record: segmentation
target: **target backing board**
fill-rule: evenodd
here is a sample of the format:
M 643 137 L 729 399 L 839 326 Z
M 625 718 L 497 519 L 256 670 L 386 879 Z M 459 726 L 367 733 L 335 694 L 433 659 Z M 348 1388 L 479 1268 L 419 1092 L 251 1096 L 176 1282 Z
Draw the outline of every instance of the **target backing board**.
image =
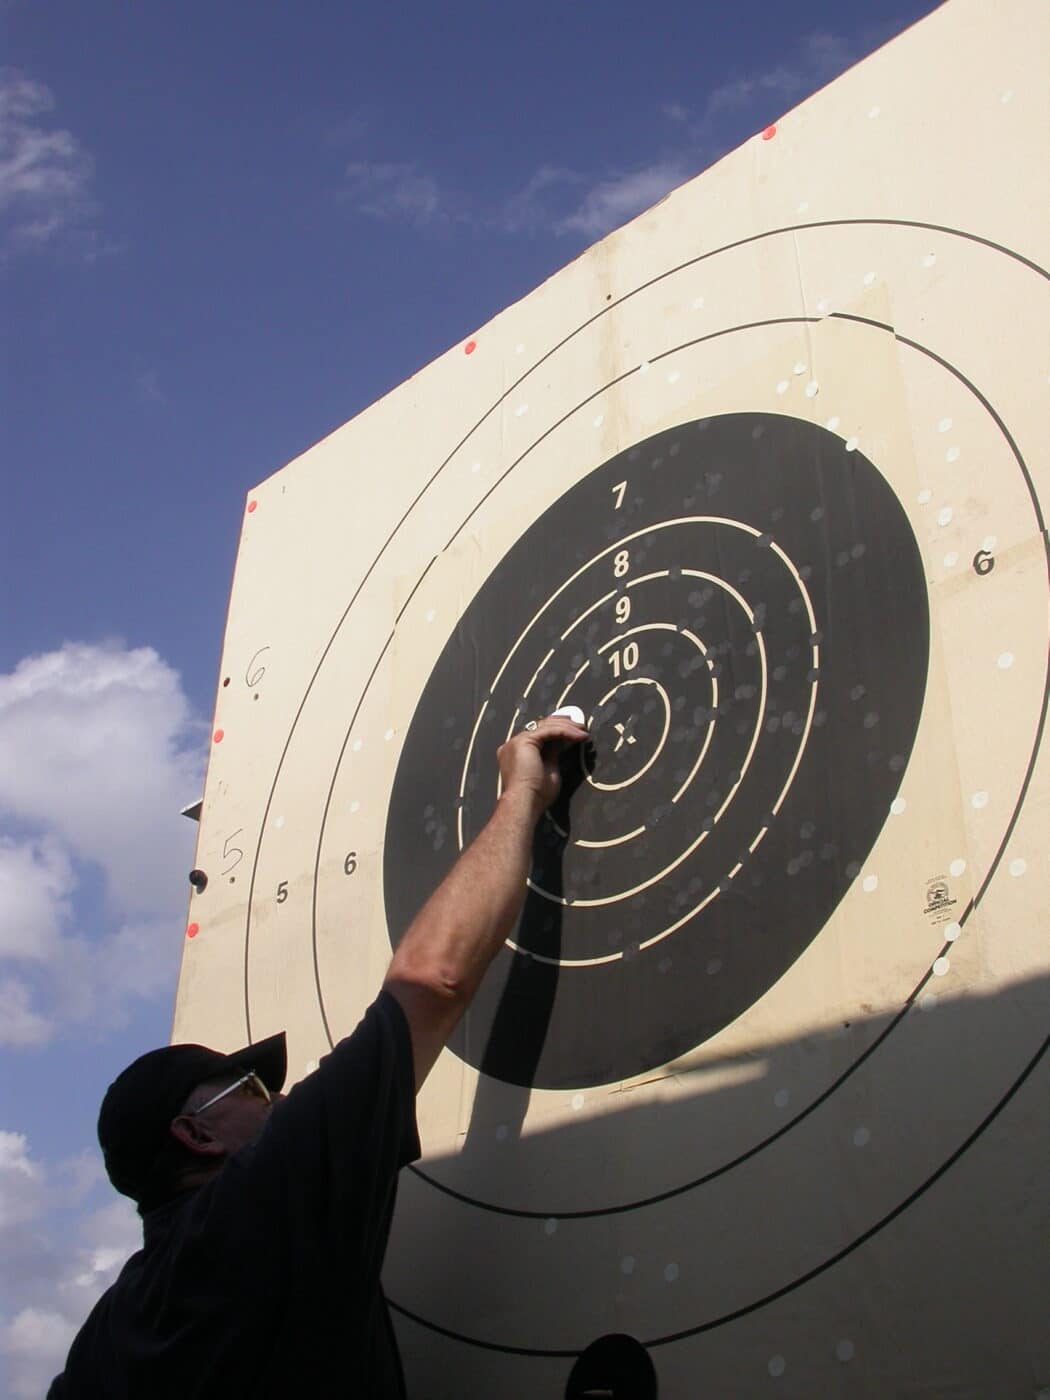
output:
M 1048 930 L 1048 537 L 1050 11 L 1043 0 L 954 0 L 624 228 L 248 494 L 228 620 L 196 862 L 208 883 L 192 896 L 173 1037 L 230 1047 L 286 1029 L 292 1079 L 306 1075 L 370 1004 L 405 926 L 493 810 L 497 746 L 530 719 L 570 703 L 584 709 L 594 742 L 567 760 L 563 797 L 539 823 L 522 916 L 417 1101 L 423 1158 L 403 1173 L 385 1277 L 413 1396 L 559 1396 L 582 1393 L 578 1360 L 599 1337 L 622 1333 L 646 1349 L 663 1395 L 1031 1396 L 1050 1383 L 1046 1246 Z

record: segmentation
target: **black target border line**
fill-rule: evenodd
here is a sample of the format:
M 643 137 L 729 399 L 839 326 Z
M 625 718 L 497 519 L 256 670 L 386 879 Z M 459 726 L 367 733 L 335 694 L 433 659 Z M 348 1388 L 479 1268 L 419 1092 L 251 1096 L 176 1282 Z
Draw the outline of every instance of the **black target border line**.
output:
M 343 625 L 377 565 L 407 519 L 456 454 L 492 413 L 534 372 L 574 338 L 606 314 L 665 279 L 716 256 L 773 237 L 815 230 L 854 227 L 898 227 L 941 233 L 992 249 L 1050 281 L 1050 272 L 1031 259 L 1005 245 L 970 231 L 923 221 L 875 217 L 871 218 L 813 221 L 777 227 L 733 241 L 671 267 L 609 303 L 570 332 L 529 367 L 470 428 L 430 476 L 404 511 L 357 585 L 317 663 L 294 716 L 274 772 L 273 781 L 264 806 L 250 872 L 245 914 L 243 992 L 246 1036 L 251 1040 L 251 1013 L 249 979 L 252 906 L 263 837 L 275 792 L 294 734 L 315 683 Z M 1026 465 L 1015 449 L 1040 521 L 1042 515 Z M 931 351 L 930 356 L 947 365 Z M 813 322 L 822 318 L 802 318 Z
M 499 1205 L 472 1197 L 440 1182 L 414 1164 L 407 1169 L 440 1192 L 479 1209 L 516 1218 L 569 1220 L 607 1216 L 642 1209 L 702 1186 L 747 1161 L 786 1134 L 818 1108 L 867 1060 L 904 1018 L 931 979 L 932 971 L 928 969 L 875 1040 L 836 1078 L 817 1097 L 774 1132 L 735 1157 L 699 1177 L 644 1198 L 582 1211 L 527 1210 Z M 1022 472 L 1042 534 L 1047 561 L 1048 586 L 1050 590 L 1050 548 L 1038 496 L 1020 449 L 997 411 L 963 373 L 941 357 L 915 341 L 897 334 L 889 324 L 858 316 L 837 315 L 836 319 L 852 321 L 889 333 L 902 344 L 933 359 L 965 386 L 991 415 Z M 1050 696 L 1050 664 L 1047 665 L 1042 706 L 1031 755 L 1013 812 L 998 849 L 978 894 L 971 899 L 959 921 L 961 929 L 985 892 L 1000 863 L 1021 813 L 1040 750 Z M 752 323 L 699 338 L 707 340 L 744 330 L 781 322 Z M 651 364 L 698 343 L 694 340 L 650 358 Z M 499 480 L 505 477 L 527 454 L 528 448 Z M 943 944 L 940 957 L 949 952 L 951 944 Z M 800 319 L 817 320 L 822 318 L 788 318 L 788 324 Z M 562 419 L 547 432 L 561 425 Z
M 761 1298 L 704 1323 L 642 1342 L 647 1348 L 665 1345 L 710 1331 L 761 1309 L 819 1276 L 867 1242 L 912 1205 L 964 1155 L 1011 1100 L 1050 1047 L 1048 1036 L 1014 1081 L 976 1127 L 933 1173 L 876 1223 L 819 1264 Z M 408 1169 L 435 1189 L 476 1208 L 518 1218 L 569 1220 L 621 1214 L 665 1201 L 714 1179 L 759 1153 L 811 1114 L 867 1060 L 903 1019 L 933 975 L 931 966 L 894 1017 L 866 1050 L 808 1106 L 761 1143 L 698 1179 L 643 1200 L 597 1210 L 558 1213 L 525 1211 L 484 1203 L 441 1184 L 412 1164 Z M 1039 522 L 1050 589 L 1050 533 L 1044 523 L 1039 500 L 1022 453 L 1001 416 L 982 392 L 956 366 L 914 340 L 898 335 L 890 324 L 854 315 L 837 314 L 837 319 L 852 321 L 889 333 L 901 343 L 933 359 L 968 389 L 992 417 L 1021 469 Z M 979 890 L 968 903 L 959 920 L 960 930 L 974 913 L 996 873 L 1023 808 L 1042 743 L 1050 697 L 1050 661 L 1048 657 L 1042 704 L 1031 755 L 1011 819 Z M 500 1353 L 551 1358 L 579 1356 L 580 1351 L 519 1348 L 469 1337 L 428 1321 L 388 1298 L 390 1307 L 424 1327 L 465 1344 Z M 951 949 L 952 943 L 942 945 L 941 957 Z
M 912 218 L 829 218 L 802 224 L 786 224 L 738 239 L 679 263 L 618 297 L 579 325 L 555 344 L 512 383 L 466 433 L 421 487 L 385 540 L 352 594 L 307 683 L 279 757 L 259 826 L 259 836 L 252 858 L 252 870 L 248 880 L 248 898 L 245 905 L 244 993 L 245 1035 L 252 1039 L 252 1010 L 249 992 L 249 944 L 252 932 L 252 904 L 255 897 L 255 883 L 259 870 L 259 857 L 274 796 L 294 734 L 316 681 L 343 625 L 375 568 L 399 531 L 455 455 L 484 422 L 529 376 L 573 339 L 608 313 L 663 280 L 707 260 L 766 239 L 824 228 L 908 228 L 944 234 L 992 249 L 1050 281 L 1050 272 L 1023 254 L 982 235 L 946 224 L 932 224 Z M 1040 520 L 1042 516 L 1028 471 L 1021 463 Z
M 442 1193 L 480 1209 L 517 1218 L 548 1219 L 576 1219 L 600 1217 L 642 1209 L 698 1187 L 735 1168 L 785 1135 L 824 1103 L 865 1062 L 901 1022 L 933 975 L 929 969 L 878 1037 L 821 1094 L 769 1136 L 736 1157 L 696 1179 L 642 1199 L 584 1211 L 568 1212 L 523 1210 L 485 1202 L 440 1183 L 417 1166 L 410 1165 L 408 1170 Z M 971 392 L 993 418 L 1023 474 L 1043 534 L 1050 583 L 1050 541 L 1046 534 L 1040 504 L 1026 463 L 1011 433 L 991 403 L 959 369 L 920 343 L 897 334 L 891 325 L 869 318 L 833 312 L 833 318 L 855 322 L 893 335 L 895 339 L 940 364 Z M 1050 694 L 1050 668 L 1048 664 L 1041 714 L 1033 749 L 1015 808 L 979 893 L 970 901 L 959 922 L 962 928 L 990 883 L 1018 820 L 1040 749 Z M 312 941 L 320 1010 L 331 1047 L 332 1040 L 325 1009 L 317 956 L 316 925 L 316 878 L 325 823 L 346 745 L 370 684 L 395 634 L 392 628 L 359 699 L 342 745 L 325 802 L 325 814 L 319 834 L 312 905 Z M 700 343 L 742 331 L 776 325 L 820 322 L 821 317 L 792 317 L 745 324 L 705 335 L 651 357 L 651 364 Z M 634 368 L 589 396 L 536 439 L 506 470 L 486 495 L 570 416 L 599 394 L 637 372 Z M 395 627 L 437 556 L 432 557 L 395 620 Z M 942 957 L 952 945 L 944 944 L 941 953 Z
M 527 1210 L 497 1205 L 468 1195 L 440 1182 L 413 1164 L 408 1169 L 440 1192 L 479 1209 L 516 1218 L 573 1220 L 623 1214 L 657 1204 L 699 1187 L 736 1168 L 781 1138 L 817 1109 L 869 1058 L 905 1017 L 932 978 L 932 965 L 872 1043 L 814 1099 L 773 1133 L 730 1160 L 692 1180 L 644 1198 L 605 1207 L 576 1211 Z M 1050 536 L 1044 523 L 1039 499 L 1026 464 L 1014 438 L 993 405 L 959 369 L 919 343 L 897 334 L 890 324 L 860 316 L 835 313 L 837 319 L 852 321 L 889 333 L 901 343 L 933 359 L 964 385 L 985 409 L 998 428 L 1022 472 L 1032 500 L 1043 541 L 1047 565 L 1048 593 L 1050 589 Z M 1029 763 L 1019 791 L 1018 798 L 1000 844 L 977 893 L 969 901 L 958 922 L 961 930 L 982 900 L 1000 864 L 1021 813 L 1041 747 L 1050 699 L 1050 664 L 1048 660 L 1042 704 Z M 945 942 L 939 956 L 947 955 L 953 944 Z M 652 357 L 653 364 L 664 355 Z
M 415 1164 L 408 1169 L 442 1193 L 483 1210 L 518 1218 L 557 1219 L 592 1218 L 637 1210 L 692 1190 L 737 1167 L 789 1132 L 813 1112 L 855 1072 L 901 1022 L 933 975 L 928 970 L 878 1037 L 808 1105 L 769 1136 L 701 1177 L 645 1198 L 584 1211 L 569 1212 L 522 1210 L 482 1201 L 437 1181 Z M 960 370 L 916 341 L 897 335 L 891 325 L 864 317 L 836 313 L 835 318 L 854 322 L 892 334 L 897 341 L 935 360 L 969 390 L 993 418 L 1023 474 L 1038 521 L 1042 524 L 1042 511 L 1026 463 L 1012 435 L 993 406 Z M 330 1046 L 334 1044 L 327 1018 L 317 956 L 316 919 L 316 879 L 325 825 L 346 744 L 370 684 L 395 634 L 392 628 L 356 706 L 335 767 L 326 800 L 318 840 L 312 908 L 312 940 L 319 1007 Z M 961 929 L 996 871 L 1022 809 L 1041 744 L 1050 693 L 1050 669 L 1048 665 L 1041 715 L 1032 752 L 1014 811 L 980 892 L 969 904 L 959 921 Z M 651 364 L 702 342 L 742 331 L 784 324 L 815 323 L 822 317 L 791 317 L 744 324 L 700 337 L 651 357 Z M 506 470 L 486 495 L 570 416 L 599 394 L 637 372 L 634 368 L 589 396 L 536 439 Z M 399 613 L 394 627 L 435 560 L 433 556 Z M 1048 578 L 1050 582 L 1050 543 L 1043 532 L 1047 548 Z M 941 949 L 942 957 L 951 947 L 947 943 Z
M 477 428 L 539 365 L 608 311 L 667 277 L 709 257 L 784 232 L 826 227 L 878 225 L 920 228 L 961 237 L 1001 252 L 1050 281 L 1050 274 L 1026 257 L 980 236 L 941 226 L 912 221 L 879 219 L 830 221 L 774 230 L 732 243 L 672 268 L 636 288 L 577 327 L 520 377 L 468 432 L 426 482 L 389 535 L 359 583 L 322 654 L 300 702 L 277 767 L 261 825 L 263 831 L 287 751 L 310 692 L 347 616 L 391 541 L 431 485 Z M 859 1247 L 911 1205 L 965 1153 L 1011 1099 L 1045 1053 L 1050 1041 L 1046 1041 L 992 1110 L 944 1163 L 884 1218 L 823 1263 L 770 1294 L 720 1318 L 646 1343 L 650 1346 L 663 1345 L 722 1325 L 756 1310 L 811 1280 Z M 933 974 L 928 970 L 898 1013 L 867 1050 L 808 1107 L 763 1142 L 699 1180 L 632 1204 L 585 1212 L 561 1212 L 552 1218 L 567 1219 L 616 1214 L 654 1204 L 706 1182 L 764 1149 L 808 1116 L 860 1067 L 904 1017 Z M 1050 584 L 1050 540 L 1038 496 L 1024 457 L 1002 418 L 982 392 L 958 368 L 931 349 L 897 333 L 891 325 L 869 318 L 834 311 L 829 317 L 889 332 L 895 339 L 940 364 L 973 394 L 997 424 L 1022 472 L 1043 540 Z M 1023 806 L 1041 746 L 1050 695 L 1050 664 L 1048 660 L 1042 707 L 1032 753 L 1011 820 L 978 893 L 970 900 L 959 921 L 961 929 L 983 897 L 998 868 Z M 515 1348 L 465 1337 L 424 1320 L 391 1300 L 390 1306 L 425 1327 L 465 1343 L 512 1354 L 573 1358 L 578 1352 Z M 476 1208 L 518 1217 L 549 1219 L 551 1212 L 524 1212 L 477 1201 L 440 1184 L 411 1164 L 409 1170 L 433 1187 Z M 824 318 L 807 316 L 774 319 L 721 330 L 650 358 L 650 363 L 722 335 L 779 324 L 817 323 Z M 246 1023 L 251 1031 L 248 983 L 251 907 L 261 842 L 255 852 L 246 914 L 244 991 Z M 354 710 L 355 719 L 370 684 L 395 633 L 391 631 Z M 522 458 L 518 459 L 484 495 L 445 546 L 445 550 L 488 496 Z M 397 616 L 397 623 L 437 557 L 433 555 Z M 316 921 L 312 918 L 315 976 L 320 991 L 316 952 Z M 563 422 L 568 413 L 530 446 L 529 452 Z M 330 1044 L 331 1038 L 322 998 L 319 1005 Z M 326 802 L 327 813 L 338 772 L 338 762 Z M 633 369 L 611 381 L 606 390 L 637 371 Z M 318 861 L 323 837 L 323 824 L 318 841 Z M 574 413 L 592 399 L 594 394 L 575 407 Z M 316 875 L 312 908 L 316 909 Z M 952 945 L 944 944 L 942 956 Z
M 978 1125 L 937 1169 L 906 1198 L 849 1244 L 797 1278 L 760 1298 L 713 1319 L 669 1334 L 645 1340 L 640 1344 L 647 1348 L 664 1346 L 711 1331 L 758 1311 L 808 1283 L 837 1264 L 884 1229 L 911 1206 L 963 1156 L 1010 1102 L 1036 1068 L 1050 1046 L 1050 1037 L 1047 1037 L 1002 1098 L 992 1108 Z M 426 1320 L 387 1297 L 390 1308 L 426 1329 L 467 1345 L 503 1354 L 554 1359 L 578 1357 L 582 1350 L 525 1348 L 490 1342 L 467 1336 Z

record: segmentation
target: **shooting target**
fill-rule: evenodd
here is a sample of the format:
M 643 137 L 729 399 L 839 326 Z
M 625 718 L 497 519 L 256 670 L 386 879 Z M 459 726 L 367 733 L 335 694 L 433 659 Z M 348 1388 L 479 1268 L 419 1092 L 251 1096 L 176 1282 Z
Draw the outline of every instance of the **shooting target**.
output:
M 1050 601 L 1046 516 L 1047 273 L 1007 187 L 955 199 L 963 155 L 955 126 L 943 170 L 905 166 L 890 211 L 873 214 L 840 143 L 888 170 L 928 109 L 905 75 L 939 49 L 957 3 L 854 72 L 707 176 L 690 184 L 251 494 L 238 561 L 197 864 L 221 876 L 195 895 L 175 1026 L 179 1038 L 241 1041 L 288 1028 L 292 1065 L 307 1073 L 376 995 L 392 946 L 490 813 L 500 791 L 496 748 L 529 721 L 570 703 L 583 709 L 592 741 L 564 755 L 562 795 L 538 824 L 522 915 L 417 1103 L 425 1156 L 405 1174 L 386 1278 L 412 1372 L 447 1375 L 448 1395 L 565 1385 L 571 1362 L 599 1339 L 623 1331 L 649 1350 L 668 1394 L 686 1396 L 699 1363 L 724 1380 L 757 1347 L 765 1385 L 806 1354 L 808 1393 L 824 1392 L 884 1323 L 873 1302 L 836 1321 L 843 1279 L 865 1300 L 873 1267 L 940 1281 L 944 1210 L 1035 1084 L 1045 1046 L 1045 968 L 1034 929 L 1045 916 L 1047 638 Z M 976 50 L 958 63 L 989 89 L 969 143 L 1026 142 L 1034 111 L 991 87 Z M 1005 1193 L 1027 1190 L 1024 1162 L 1003 1148 L 993 1170 Z M 908 1365 L 918 1375 L 922 1348 L 956 1345 L 937 1319 Z M 893 1390 L 884 1369 L 849 1394 Z M 1023 44 L 1009 62 L 1036 81 Z M 839 114 L 840 144 L 816 139 Z M 761 225 L 744 194 L 761 185 Z

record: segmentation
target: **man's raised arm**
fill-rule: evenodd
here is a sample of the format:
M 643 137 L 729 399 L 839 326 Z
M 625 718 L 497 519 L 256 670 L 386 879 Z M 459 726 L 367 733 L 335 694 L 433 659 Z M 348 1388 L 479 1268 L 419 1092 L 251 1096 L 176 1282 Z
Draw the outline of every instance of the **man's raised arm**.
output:
M 534 729 L 520 732 L 497 751 L 503 789 L 491 818 L 413 920 L 395 952 L 383 984 L 403 1008 L 411 1032 L 417 1092 L 470 1002 L 485 972 L 514 925 L 524 898 L 534 830 L 538 819 L 560 790 L 559 756 L 566 746 L 587 739 L 587 730 L 561 715 L 539 721 Z

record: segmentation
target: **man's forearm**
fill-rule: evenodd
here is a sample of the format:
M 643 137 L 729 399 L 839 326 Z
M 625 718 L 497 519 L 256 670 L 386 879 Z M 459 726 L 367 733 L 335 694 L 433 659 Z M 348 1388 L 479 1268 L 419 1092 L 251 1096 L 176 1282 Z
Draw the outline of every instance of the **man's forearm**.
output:
M 488 823 L 465 851 L 410 925 L 396 950 L 387 979 L 420 981 L 464 1005 L 471 999 L 485 971 L 513 927 L 524 899 L 534 831 L 543 803 L 532 790 L 519 787 L 502 794 Z

